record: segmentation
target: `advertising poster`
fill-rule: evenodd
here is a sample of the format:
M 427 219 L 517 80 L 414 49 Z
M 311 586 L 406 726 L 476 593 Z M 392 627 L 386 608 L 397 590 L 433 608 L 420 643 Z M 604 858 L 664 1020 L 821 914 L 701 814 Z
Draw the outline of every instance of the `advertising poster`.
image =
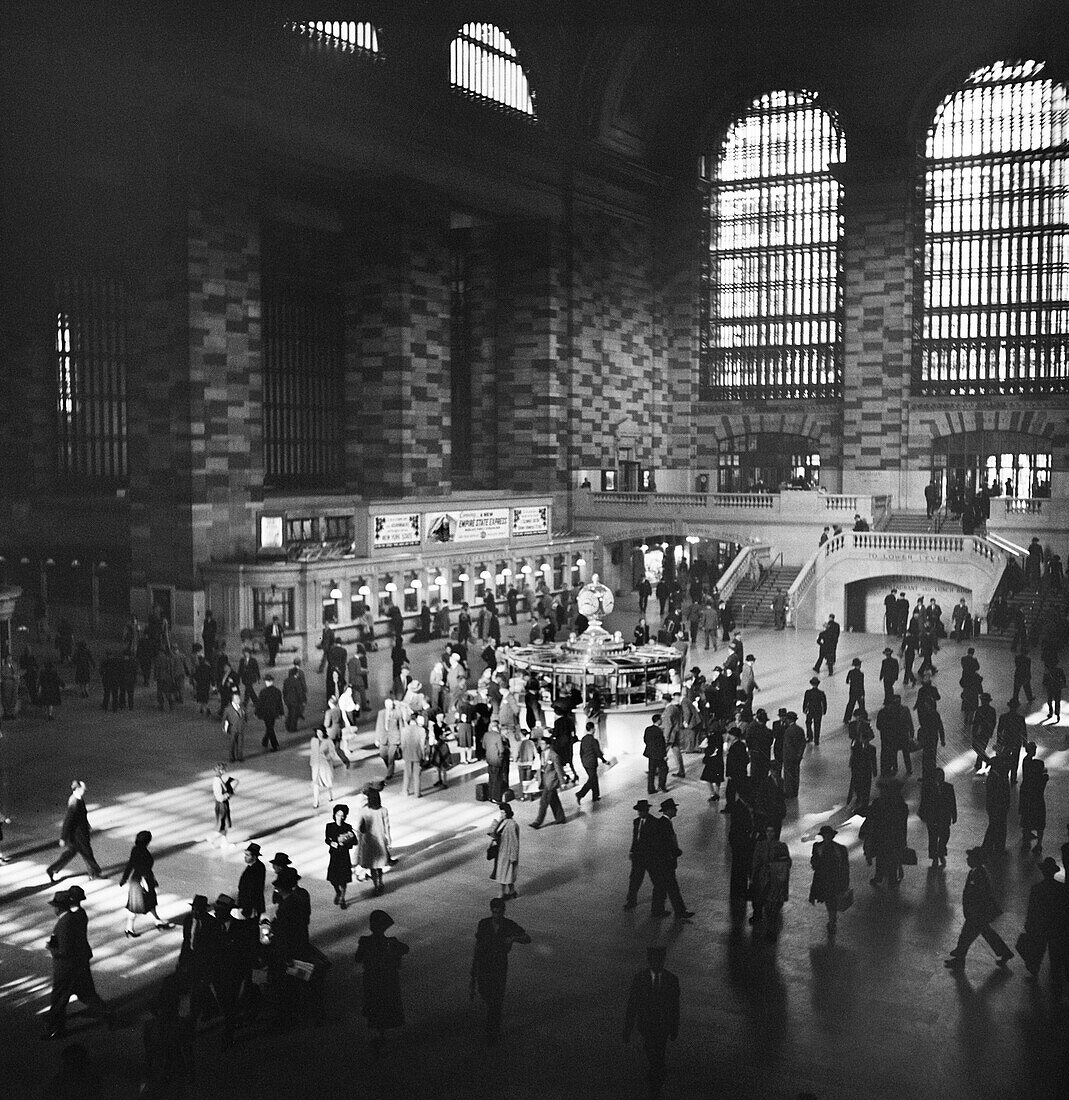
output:
M 518 507 L 512 509 L 512 521 L 511 530 L 513 536 L 544 535 L 549 534 L 549 506 L 537 506 L 535 507 Z
M 419 545 L 421 541 L 420 513 L 400 514 L 378 515 L 373 517 L 374 528 L 372 544 L 374 548 L 389 548 L 414 545 Z

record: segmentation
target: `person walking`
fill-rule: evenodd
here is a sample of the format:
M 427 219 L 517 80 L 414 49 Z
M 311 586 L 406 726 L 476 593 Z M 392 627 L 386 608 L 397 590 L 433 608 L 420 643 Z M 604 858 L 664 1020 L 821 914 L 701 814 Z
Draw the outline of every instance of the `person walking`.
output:
M 900 785 L 895 780 L 881 781 L 881 788 L 876 799 L 869 805 L 868 814 L 859 832 L 867 859 L 870 855 L 875 862 L 874 876 L 869 883 L 874 887 L 884 882 L 897 888 L 903 876 L 902 865 L 903 852 L 907 845 L 907 826 L 909 809 L 903 798 Z
M 808 743 L 804 733 L 798 724 L 796 712 L 788 711 L 784 718 L 785 724 L 783 728 L 783 793 L 786 798 L 793 799 L 798 797 L 800 785 L 800 766 Z
M 718 719 L 713 719 L 708 722 L 708 730 L 704 744 L 701 779 L 708 784 L 711 792 L 708 801 L 713 802 L 718 801 L 720 796 L 720 787 L 724 780 L 724 742 L 723 723 Z
M 277 656 L 284 639 L 283 629 L 277 615 L 272 617 L 264 632 L 265 643 L 268 653 L 268 661 L 269 667 L 275 667 Z
M 813 668 L 814 673 L 820 673 L 822 664 L 826 663 L 828 674 L 833 676 L 840 630 L 833 614 L 830 614 L 827 621 L 818 635 L 817 641 L 818 647 L 818 656 L 817 661 Z
M 423 755 L 426 750 L 426 727 L 415 718 L 403 724 L 400 733 L 400 744 L 403 768 L 404 792 L 406 796 L 421 797 L 421 774 L 423 766 Z
M 490 802 L 498 803 L 502 801 L 504 791 L 508 784 L 511 762 L 511 750 L 509 740 L 500 727 L 499 722 L 491 722 L 482 739 L 483 754 L 487 766 L 488 786 L 488 797 Z
M 928 855 L 933 866 L 946 866 L 947 846 L 951 826 L 957 822 L 956 794 L 953 785 L 946 781 L 944 769 L 936 768 L 922 780 L 918 817 L 925 823 L 928 833 Z
M 1032 703 L 1034 699 L 1031 677 L 1032 664 L 1030 654 L 1023 648 L 1014 658 L 1012 701 L 1019 704 L 1021 691 L 1023 691 L 1028 702 Z
M 62 853 L 46 870 L 50 882 L 55 882 L 55 875 L 77 855 L 81 855 L 89 869 L 91 880 L 101 877 L 103 873 L 94 855 L 90 840 L 91 832 L 85 802 L 86 785 L 84 780 L 73 780 L 61 829 L 60 845 L 63 849 Z
M 401 750 L 401 730 L 403 722 L 401 712 L 391 694 L 384 701 L 383 706 L 376 718 L 375 744 L 378 748 L 386 770 L 385 779 L 390 780 L 394 777 L 396 760 Z
M 328 796 L 328 802 L 333 802 L 334 780 L 334 769 L 341 761 L 330 737 L 324 727 L 317 727 L 309 743 L 309 755 L 313 808 L 318 810 L 320 803 L 320 794 L 325 791 Z
M 678 1036 L 680 1017 L 680 987 L 678 977 L 673 973 L 664 969 L 667 948 L 651 945 L 647 950 L 647 966 L 633 975 L 628 998 L 623 1029 L 623 1041 L 625 1045 L 630 1042 L 633 1031 L 637 1030 L 642 1039 L 648 1065 L 648 1096 L 653 1100 L 661 1095 L 666 1073 L 666 1050 L 668 1041 L 676 1042 Z
M 134 931 L 137 914 L 148 914 L 152 916 L 157 930 L 172 929 L 174 925 L 160 917 L 157 910 L 157 893 L 158 883 L 153 870 L 154 858 L 149 850 L 152 834 L 148 831 L 142 831 L 137 834 L 119 883 L 120 887 L 129 883 L 126 907 L 128 914 L 125 931 L 126 938 L 137 938 L 141 933 Z
M 1019 705 L 1016 699 L 1011 698 L 1007 704 L 1007 711 L 998 718 L 996 741 L 996 755 L 1001 761 L 1011 784 L 1016 786 L 1020 756 L 1027 737 L 1027 726 L 1024 718 L 1019 712 Z
M 1057 1004 L 1061 999 L 1069 964 L 1069 886 L 1054 879 L 1060 867 L 1053 858 L 1047 857 L 1038 865 L 1043 879 L 1030 888 L 1024 931 L 1025 938 L 1031 941 L 1029 954 L 1025 961 L 1026 967 L 1033 981 L 1038 978 L 1044 956 L 1049 952 L 1050 973 L 1053 999 Z
M 651 715 L 651 720 L 644 732 L 644 747 L 643 754 L 647 760 L 647 791 L 650 795 L 667 790 L 668 765 L 667 760 L 668 750 L 664 732 L 662 727 L 663 715 L 659 713 Z
M 255 686 L 261 679 L 259 663 L 249 647 L 244 647 L 237 671 L 237 679 L 242 688 L 245 704 L 255 703 L 257 695 Z
M 400 985 L 399 973 L 402 959 L 410 950 L 406 943 L 384 934 L 395 923 L 385 911 L 377 909 L 369 914 L 370 935 L 360 936 L 354 962 L 363 967 L 363 1002 L 361 1011 L 372 1034 L 371 1042 L 373 1054 L 376 1058 L 380 1055 L 385 1038 L 385 1032 L 403 1026 L 405 1021 Z
M 1066 686 L 1066 674 L 1057 663 L 1046 666 L 1042 678 L 1042 685 L 1045 693 L 1048 712 L 1045 721 L 1054 721 L 1057 725 L 1060 721 L 1062 695 Z
M 334 896 L 333 903 L 343 909 L 347 909 L 346 893 L 348 885 L 352 880 L 351 849 L 357 844 L 357 838 L 352 826 L 348 823 L 349 805 L 340 802 L 332 808 L 333 820 L 325 825 L 324 842 L 329 850 L 326 879 L 334 887 Z
M 490 840 L 486 857 L 492 861 L 490 878 L 499 884 L 502 899 L 518 897 L 515 887 L 517 877 L 520 842 L 520 832 L 511 805 L 506 802 L 499 802 L 500 816 L 496 819 L 488 833 Z
M 596 734 L 595 722 L 586 722 L 586 731 L 580 743 L 579 750 L 580 761 L 588 778 L 576 795 L 577 803 L 581 802 L 583 796 L 589 792 L 594 803 L 600 801 L 600 790 L 598 772 L 599 764 L 607 762 Z
M 648 862 L 653 889 L 651 912 L 652 917 L 662 917 L 668 915 L 664 903 L 670 900 L 676 919 L 687 920 L 694 916 L 693 912 L 687 909 L 678 884 L 676 873 L 679 858 L 681 853 L 672 823 L 679 809 L 673 798 L 662 801 L 660 809 L 661 816 L 654 820 Z
M 849 760 L 850 780 L 846 801 L 854 806 L 855 812 L 864 812 L 869 805 L 872 782 L 878 775 L 876 750 L 872 743 L 874 736 L 869 725 L 864 711 L 858 711 L 854 721 L 857 735 L 852 737 Z
M 632 838 L 629 850 L 630 869 L 626 899 L 623 907 L 625 911 L 633 910 L 637 905 L 637 894 L 650 868 L 650 861 L 653 844 L 653 835 L 656 828 L 655 819 L 650 816 L 650 802 L 641 798 L 633 807 L 638 815 L 632 823 Z M 650 873 L 651 885 L 654 878 Z
M 244 762 L 244 740 L 246 721 L 246 712 L 241 700 L 239 692 L 234 691 L 222 716 L 222 728 L 229 747 L 229 762 Z
M 542 827 L 547 811 L 552 808 L 555 824 L 563 824 L 566 820 L 566 816 L 560 801 L 559 790 L 563 787 L 564 779 L 559 756 L 553 747 L 548 742 L 543 750 L 540 778 L 540 802 L 537 817 L 530 827 L 537 830 Z
M 91 1014 L 107 1021 L 109 1030 L 115 1027 L 114 1017 L 96 990 L 90 968 L 90 961 L 93 954 L 88 941 L 88 918 L 81 905 L 86 896 L 81 887 L 75 885 L 54 895 L 51 904 L 59 915 L 47 945 L 53 960 L 53 980 L 46 1031 L 41 1038 L 45 1040 L 63 1039 L 66 1034 L 66 1011 L 71 996 L 78 996 Z
M 46 709 L 47 720 L 52 721 L 54 717 L 54 709 L 62 704 L 61 690 L 64 686 L 52 661 L 46 660 L 41 671 L 38 684 L 38 704 Z
M 814 677 L 809 680 L 810 688 L 804 693 L 802 706 L 806 721 L 805 738 L 807 742 L 812 742 L 815 746 L 819 746 L 821 729 L 823 718 L 827 711 L 827 701 L 826 694 L 820 689 L 820 681 L 818 677 Z
M 898 753 L 902 754 L 906 776 L 912 775 L 912 764 L 910 750 L 914 730 L 912 716 L 909 710 L 902 705 L 900 696 L 893 694 L 890 701 L 877 713 L 876 726 L 880 736 L 880 772 L 882 776 L 895 775 L 898 770 Z
M 865 677 L 861 667 L 862 663 L 861 658 L 853 658 L 852 667 L 845 677 L 848 689 L 848 699 L 843 719 L 844 725 L 850 721 L 856 708 L 865 709 Z
M 380 895 L 384 892 L 383 881 L 383 871 L 391 863 L 391 832 L 388 812 L 382 804 L 380 791 L 372 788 L 366 794 L 367 803 L 357 819 L 356 831 L 358 839 L 357 846 L 357 864 L 369 872 L 373 885 L 373 895 Z
M 894 687 L 899 677 L 900 667 L 898 660 L 894 657 L 892 649 L 888 647 L 883 649 L 883 660 L 881 664 L 879 677 L 884 689 L 884 704 L 889 703 L 894 694 Z
M 275 684 L 273 675 L 269 673 L 264 678 L 264 687 L 255 701 L 255 713 L 264 722 L 265 732 L 260 745 L 272 752 L 278 751 L 279 746 L 275 732 L 275 723 L 285 715 L 285 706 L 282 693 Z
M 1041 851 L 1046 819 L 1045 790 L 1049 776 L 1044 762 L 1036 757 L 1037 745 L 1033 740 L 1025 744 L 1025 758 L 1021 765 L 1021 778 L 1018 803 L 1019 822 L 1022 834 L 1021 849 L 1026 851 L 1035 840 L 1034 851 Z
M 979 697 L 979 702 L 969 729 L 973 751 L 977 754 L 973 773 L 979 772 L 990 763 L 987 753 L 987 748 L 991 738 L 995 732 L 998 719 L 989 693 L 982 692 Z
M 245 865 L 239 878 L 237 893 L 237 906 L 248 919 L 260 919 L 266 910 L 264 893 L 266 869 L 260 858 L 261 848 L 259 844 L 253 842 L 248 845 L 243 854 Z
M 1002 911 L 995 898 L 991 880 L 985 865 L 985 851 L 981 847 L 967 850 L 966 858 L 969 869 L 963 890 L 962 905 L 964 921 L 957 944 L 944 964 L 949 969 L 964 969 L 968 949 L 978 936 L 982 935 L 997 956 L 997 965 L 1003 966 L 1013 957 L 1014 953 L 991 926 L 991 922 L 999 916 Z
M 225 775 L 225 767 L 224 763 L 217 763 L 212 785 L 216 826 L 221 841 L 225 842 L 227 833 L 231 825 L 230 799 L 238 784 L 238 780 Z
M 96 667 L 96 663 L 84 640 L 79 640 L 73 655 L 73 662 L 75 673 L 75 682 L 78 688 L 80 697 L 89 698 L 89 685 L 93 671 Z
M 824 903 L 828 917 L 827 930 L 829 938 L 833 938 L 837 931 L 838 913 L 851 903 L 849 857 L 847 849 L 835 841 L 838 832 L 831 825 L 823 825 L 819 831 L 820 839 L 814 845 L 810 862 L 814 873 L 809 895 L 809 904 Z
M 297 658 L 282 685 L 282 696 L 286 714 L 285 728 L 289 732 L 296 732 L 303 717 L 308 698 L 307 683 Z
M 474 1002 L 477 991 L 487 1007 L 485 1032 L 487 1045 L 495 1045 L 500 1034 L 503 1003 L 507 980 L 508 956 L 514 944 L 531 944 L 531 938 L 522 927 L 505 917 L 506 900 L 498 897 L 490 900 L 490 916 L 480 920 L 476 930 L 470 980 L 470 999 Z

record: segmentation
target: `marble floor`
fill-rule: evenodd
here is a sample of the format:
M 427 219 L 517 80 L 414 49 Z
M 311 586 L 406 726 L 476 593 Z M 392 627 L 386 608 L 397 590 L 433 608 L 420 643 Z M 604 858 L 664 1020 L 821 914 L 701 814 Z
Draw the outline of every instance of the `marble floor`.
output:
M 727 904 L 726 820 L 708 802 L 697 755 L 688 759 L 689 778 L 671 782 L 683 855 L 678 876 L 694 921 L 652 920 L 647 887 L 635 912 L 622 912 L 633 801 L 645 794 L 642 757 L 627 757 L 603 777 L 603 798 L 596 808 L 564 795 L 568 821 L 536 833 L 522 827 L 519 897 L 508 910 L 533 939 L 512 953 L 503 1040 L 490 1050 L 481 1043 L 482 1007 L 467 1000 L 472 937 L 494 891 L 483 850 L 492 811 L 474 799 L 476 768 L 457 768 L 449 791 L 405 799 L 395 779 L 385 792 L 400 860 L 380 900 L 358 883 L 348 912 L 332 906 L 322 835 L 328 812 L 311 810 L 306 731 L 286 738 L 277 754 L 252 754 L 238 767 L 231 848 L 213 846 L 210 776 L 225 748 L 220 730 L 191 707 L 160 714 L 148 690 L 140 688 L 135 711 L 111 716 L 69 692 L 54 722 L 35 715 L 4 723 L 0 751 L 0 808 L 9 816 L 0 875 L 0 1059 L 10 1097 L 38 1096 L 59 1067 L 61 1044 L 39 1043 L 50 982 L 50 959 L 43 946 L 52 924 L 47 877 L 70 778 L 84 776 L 97 856 L 115 877 L 90 882 L 79 859 L 66 872 L 86 890 L 97 986 L 121 1010 L 124 1027 L 110 1033 L 71 1008 L 71 1040 L 85 1044 L 107 1097 L 135 1096 L 141 1065 L 140 1025 L 154 983 L 174 966 L 181 935 L 151 930 L 134 942 L 123 938 L 125 892 L 116 883 L 136 831 L 151 829 L 164 916 L 178 918 L 194 893 L 235 892 L 245 842 L 289 853 L 313 897 L 312 940 L 331 957 L 325 1024 L 283 1035 L 249 1033 L 223 1054 L 217 1028 L 203 1032 L 197 1046 L 198 1097 L 275 1098 L 347 1093 L 380 1097 L 624 1097 L 645 1095 L 641 1045 L 620 1043 L 628 982 L 650 943 L 663 943 L 683 988 L 681 1036 L 670 1052 L 665 1096 L 791 1098 L 807 1091 L 824 1100 L 866 1097 L 1053 1097 L 1066 1095 L 1069 1010 L 1052 1006 L 1046 978 L 1030 984 L 1018 959 L 1002 970 L 979 940 L 961 973 L 941 965 L 959 930 L 965 849 L 980 840 L 985 826 L 983 783 L 973 778 L 958 708 L 959 646 L 948 642 L 936 659 L 948 741 L 940 760 L 956 787 L 960 815 L 946 872 L 928 869 L 923 825 L 910 813 L 910 839 L 922 858 L 895 893 L 872 890 L 857 840 L 858 818 L 845 818 L 838 838 L 850 847 L 857 904 L 842 917 L 837 941 L 828 945 L 823 911 L 808 906 L 810 839 L 825 820 L 843 821 L 847 743 L 842 726 L 829 720 L 821 746 L 803 760 L 801 793 L 783 829 L 794 859 L 791 895 L 776 942 L 754 932 Z M 407 1023 L 376 1062 L 370 1056 L 352 955 L 370 909 L 380 906 L 393 915 L 394 933 L 412 947 L 401 971 Z M 765 709 L 799 708 L 814 655 L 813 636 L 789 631 L 748 636 Z M 1037 701 L 1028 718 L 1049 771 L 1047 851 L 1057 856 L 1069 818 L 1069 713 L 1053 728 Z M 1011 945 L 1019 931 L 1039 856 L 1019 850 L 1013 810 L 1008 851 L 993 871 L 1005 912 L 996 925 Z M 850 658 L 862 656 L 872 692 L 884 637 L 848 634 L 842 637 L 838 669 L 826 682 L 832 719 L 842 714 Z M 982 639 L 976 643 L 985 681 L 998 702 L 1008 696 L 1011 660 L 1004 642 Z M 369 737 L 357 765 L 338 774 L 335 795 L 355 805 L 359 788 L 382 771 Z M 435 649 L 409 645 L 417 674 L 425 677 Z M 379 692 L 389 673 L 384 649 L 372 658 Z M 610 627 L 627 629 L 635 617 L 622 611 Z M 520 822 L 532 820 L 534 806 L 516 803 Z M 713 651 L 697 654 L 705 670 L 717 660 Z M 906 792 L 915 812 L 916 782 Z

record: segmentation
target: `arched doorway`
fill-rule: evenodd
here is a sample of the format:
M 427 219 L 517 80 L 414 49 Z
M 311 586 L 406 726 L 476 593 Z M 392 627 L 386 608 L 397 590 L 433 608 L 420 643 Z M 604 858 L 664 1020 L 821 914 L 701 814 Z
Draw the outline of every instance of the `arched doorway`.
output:
M 1049 496 L 1052 467 L 1051 442 L 1044 437 L 1021 432 L 999 431 L 973 431 L 938 437 L 933 443 L 931 462 L 931 476 L 941 490 L 942 500 L 949 500 L 954 489 L 968 497 L 984 487 L 994 496 L 1035 497 Z
M 821 459 L 817 443 L 809 437 L 787 433 L 748 433 L 720 440 L 718 447 L 718 491 L 723 493 L 763 491 L 774 492 L 784 486 L 810 488 L 819 483 Z

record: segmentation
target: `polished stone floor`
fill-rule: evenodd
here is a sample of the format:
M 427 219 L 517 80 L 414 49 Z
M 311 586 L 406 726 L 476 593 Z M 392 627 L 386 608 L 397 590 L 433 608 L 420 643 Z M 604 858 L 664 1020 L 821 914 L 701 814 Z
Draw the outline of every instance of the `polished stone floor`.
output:
M 844 820 L 839 839 L 850 845 L 857 905 L 843 916 L 835 945 L 826 941 L 824 912 L 808 905 L 810 838 L 826 819 L 843 820 L 847 744 L 843 727 L 829 720 L 821 746 L 804 758 L 801 795 L 783 830 L 796 862 L 781 935 L 771 943 L 732 914 L 728 901 L 724 819 L 708 801 L 697 755 L 687 761 L 693 778 L 674 780 L 683 893 L 698 916 L 690 923 L 650 919 L 647 891 L 635 912 L 622 912 L 632 802 L 645 794 L 642 758 L 625 758 L 603 778 L 603 799 L 596 809 L 565 794 L 568 823 L 536 832 L 522 828 L 519 898 L 508 910 L 534 941 L 513 951 L 502 1044 L 488 1051 L 480 1041 L 482 1014 L 466 997 L 473 933 L 493 891 L 483 850 L 491 812 L 474 800 L 475 770 L 458 768 L 450 791 L 407 800 L 394 781 L 385 796 L 401 861 L 386 879 L 386 897 L 373 900 L 361 884 L 347 913 L 331 905 L 322 832 L 328 813 L 310 808 L 306 732 L 286 738 L 279 754 L 253 754 L 236 771 L 233 848 L 213 847 L 210 772 L 225 748 L 218 725 L 197 717 L 192 705 L 162 714 L 143 688 L 135 712 L 109 716 L 69 693 L 54 723 L 35 715 L 4 724 L 0 750 L 0 808 L 12 818 L 3 847 L 12 861 L 0 868 L 0 1057 L 12 1097 L 37 1096 L 60 1065 L 59 1044 L 38 1043 L 49 986 L 50 887 L 46 877 L 71 777 L 85 777 L 97 856 L 116 877 L 89 882 L 79 859 L 67 871 L 86 889 L 97 988 L 121 1008 L 126 1027 L 110 1034 L 72 1007 L 71 1036 L 86 1045 L 107 1097 L 134 1096 L 143 1059 L 139 1027 L 153 982 L 174 966 L 180 934 L 150 931 L 134 942 L 123 939 L 124 899 L 117 877 L 137 830 L 151 829 L 164 916 L 179 917 L 192 894 L 235 890 L 245 841 L 290 853 L 313 897 L 312 939 L 332 958 L 325 1025 L 283 1036 L 248 1034 L 223 1055 L 215 1029 L 198 1040 L 198 1097 L 407 1096 L 627 1097 L 644 1095 L 641 1045 L 622 1046 L 620 1032 L 628 981 L 649 943 L 663 942 L 682 985 L 682 1033 L 671 1051 L 665 1096 L 793 1097 L 806 1090 L 820 1098 L 1065 1096 L 1069 1011 L 1052 1007 L 1047 984 L 1031 985 L 1019 960 L 1000 970 L 982 940 L 972 948 L 965 971 L 951 974 L 941 965 L 959 930 L 965 848 L 981 839 L 985 823 L 982 783 L 973 778 L 958 709 L 958 645 L 946 644 L 936 660 L 949 742 L 940 759 L 956 786 L 960 813 L 946 872 L 928 869 L 923 826 L 911 813 L 909 836 L 922 857 L 895 894 L 872 890 L 857 842 L 858 818 Z M 380 904 L 395 918 L 395 934 L 412 947 L 401 972 L 408 1023 L 376 1063 L 370 1058 L 352 955 L 369 911 Z M 765 708 L 798 707 L 814 655 L 813 637 L 788 631 L 749 636 Z M 1047 847 L 1054 856 L 1066 838 L 1069 711 L 1059 728 L 1044 723 L 1038 701 L 1028 718 L 1049 770 Z M 1040 857 L 1017 849 L 1014 810 L 1008 851 L 994 871 L 1006 912 L 996 925 L 1011 944 L 1022 927 L 1026 897 Z M 850 657 L 862 656 L 872 686 L 885 640 L 878 635 L 843 635 L 837 674 L 826 683 L 832 719 L 842 713 Z M 1003 642 L 977 642 L 983 674 L 997 701 L 1008 696 L 1010 657 Z M 367 758 L 337 778 L 336 796 L 356 804 L 359 786 L 382 771 L 368 741 Z M 431 646 L 409 646 L 418 676 L 434 657 Z M 380 650 L 372 668 L 380 691 L 388 674 L 388 654 Z M 530 821 L 534 807 L 517 803 L 519 820 Z M 624 612 L 610 626 L 627 628 L 635 617 Z M 717 654 L 701 652 L 698 664 L 710 668 Z

